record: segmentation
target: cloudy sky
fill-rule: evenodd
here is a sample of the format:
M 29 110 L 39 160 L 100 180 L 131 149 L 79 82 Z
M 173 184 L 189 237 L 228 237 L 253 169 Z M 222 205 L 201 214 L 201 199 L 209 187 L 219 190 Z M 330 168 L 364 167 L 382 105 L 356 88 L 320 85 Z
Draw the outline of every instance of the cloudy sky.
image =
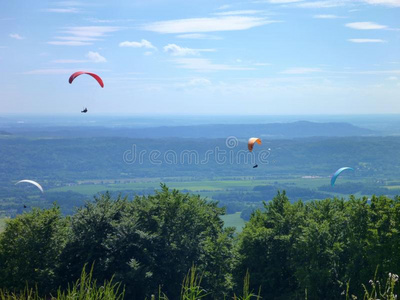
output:
M 63 114 L 76 113 L 85 105 L 95 114 L 329 114 L 400 113 L 400 0 L 258 0 L 246 1 L 194 0 L 166 0 L 40 1 L 15 0 L 0 2 L 0 66 L 2 73 L 0 84 L 0 113 L 50 113 Z M 69 75 L 76 70 L 94 71 L 103 78 L 105 86 L 102 90 L 90 76 L 80 76 L 71 86 L 68 82 Z

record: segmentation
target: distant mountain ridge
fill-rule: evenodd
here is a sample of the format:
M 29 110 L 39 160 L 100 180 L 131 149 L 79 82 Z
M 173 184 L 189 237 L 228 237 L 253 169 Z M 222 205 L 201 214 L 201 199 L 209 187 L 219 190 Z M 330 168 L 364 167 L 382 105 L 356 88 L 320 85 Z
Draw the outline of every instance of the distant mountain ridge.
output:
M 0 130 L 0 135 L 8 135 L 6 136 L 11 135 L 13 135 L 11 133 L 4 131 Z
M 42 127 L 38 128 L 25 126 L 21 128 L 6 128 L 12 133 L 17 134 L 38 136 L 65 137 L 119 137 L 142 138 L 168 138 L 172 137 L 183 138 L 225 138 L 229 136 L 234 136 L 240 138 L 248 138 L 254 136 L 258 137 L 279 138 L 331 137 L 365 136 L 378 135 L 375 131 L 355 126 L 349 123 L 321 123 L 305 121 L 296 121 L 298 122 L 286 123 L 252 124 L 222 124 L 179 126 L 170 126 L 139 128 L 117 128 L 95 127 Z
M 242 124 L 234 125 L 226 124 L 204 125 L 190 126 L 168 127 L 166 126 L 155 128 L 133 129 L 135 137 L 172 137 L 195 138 L 223 138 L 229 136 L 235 136 L 240 138 L 244 138 L 254 136 L 260 137 L 283 138 L 293 138 L 323 136 L 329 137 L 364 136 L 373 135 L 375 132 L 371 130 L 358 127 L 348 123 L 320 123 L 305 121 L 296 121 L 298 122 L 286 123 L 252 124 Z

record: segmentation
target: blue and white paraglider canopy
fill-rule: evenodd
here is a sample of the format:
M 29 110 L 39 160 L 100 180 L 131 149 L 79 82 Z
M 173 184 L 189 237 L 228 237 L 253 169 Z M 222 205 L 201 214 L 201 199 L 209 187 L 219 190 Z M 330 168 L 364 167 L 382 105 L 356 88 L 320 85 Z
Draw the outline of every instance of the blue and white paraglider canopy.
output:
M 337 178 L 343 171 L 350 170 L 354 171 L 354 169 L 350 167 L 343 167 L 339 169 L 333 174 L 333 175 L 331 179 L 331 186 L 334 186 L 335 183 Z

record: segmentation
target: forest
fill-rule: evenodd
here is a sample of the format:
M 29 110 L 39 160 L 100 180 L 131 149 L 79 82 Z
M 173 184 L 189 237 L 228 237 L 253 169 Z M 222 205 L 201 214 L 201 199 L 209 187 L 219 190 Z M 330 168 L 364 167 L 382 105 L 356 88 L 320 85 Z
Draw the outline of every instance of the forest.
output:
M 70 216 L 63 216 L 57 203 L 48 209 L 34 209 L 7 221 L 6 229 L 0 235 L 0 284 L 2 299 L 23 299 L 30 291 L 38 297 L 61 294 L 66 291 L 87 285 L 91 288 L 81 292 L 82 297 L 89 290 L 95 294 L 100 289 L 108 292 L 106 296 L 90 298 L 88 294 L 85 299 L 149 299 L 155 295 L 161 299 L 254 299 L 355 299 L 393 299 L 399 288 L 397 273 L 400 267 L 400 234 L 398 230 L 400 219 L 400 198 L 383 196 L 361 197 L 349 196 L 348 200 L 336 198 L 304 202 L 300 200 L 292 203 L 284 191 L 278 192 L 273 199 L 252 213 L 242 232 L 236 235 L 233 228 L 224 228 L 221 217 L 225 212 L 215 202 L 162 185 L 154 195 L 140 196 L 131 199 L 103 194 L 88 202 Z

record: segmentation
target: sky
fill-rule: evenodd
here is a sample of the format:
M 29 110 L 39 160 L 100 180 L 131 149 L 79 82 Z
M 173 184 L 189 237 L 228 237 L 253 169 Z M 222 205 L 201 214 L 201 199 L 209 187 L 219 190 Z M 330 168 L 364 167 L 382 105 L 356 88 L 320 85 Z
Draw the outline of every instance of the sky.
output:
M 15 0 L 1 1 L 0 10 L 0 113 L 47 114 L 78 114 L 83 107 L 88 107 L 89 113 L 103 115 L 230 115 L 369 114 L 400 113 L 400 0 L 253 0 L 249 1 L 191 0 L 150 0 L 42 1 Z M 103 78 L 105 87 L 101 88 L 90 76 L 82 75 L 69 85 L 68 78 L 74 72 L 80 70 L 94 72 Z

